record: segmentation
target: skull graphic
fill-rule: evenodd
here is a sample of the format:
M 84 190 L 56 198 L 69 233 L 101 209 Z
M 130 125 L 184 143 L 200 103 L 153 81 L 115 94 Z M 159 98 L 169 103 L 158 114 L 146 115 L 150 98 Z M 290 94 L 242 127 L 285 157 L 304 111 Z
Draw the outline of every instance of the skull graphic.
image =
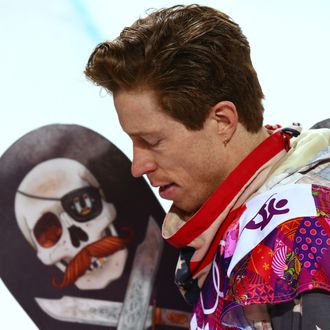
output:
M 18 225 L 25 238 L 35 248 L 38 258 L 46 265 L 55 265 L 65 273 L 64 279 L 73 270 L 73 281 L 79 289 L 102 289 L 121 276 L 125 266 L 128 252 L 126 247 L 127 241 L 119 237 L 113 223 L 116 216 L 116 211 L 114 205 L 105 201 L 99 184 L 91 172 L 83 165 L 75 160 L 64 158 L 55 158 L 38 164 L 24 177 L 17 190 L 15 200 L 15 212 Z M 112 246 L 108 251 L 108 245 Z

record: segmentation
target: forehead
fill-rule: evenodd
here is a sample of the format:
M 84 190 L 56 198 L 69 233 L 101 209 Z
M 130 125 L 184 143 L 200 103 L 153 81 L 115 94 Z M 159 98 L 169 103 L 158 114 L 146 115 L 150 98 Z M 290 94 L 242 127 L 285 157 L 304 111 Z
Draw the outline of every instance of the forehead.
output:
M 154 92 L 150 90 L 135 90 L 131 91 L 119 91 L 114 96 L 114 103 L 120 123 L 123 128 L 127 133 L 132 135 L 151 132 L 167 125 L 176 123 L 178 122 L 165 113 L 162 109 Z
M 87 168 L 78 162 L 70 159 L 59 158 L 57 159 L 53 159 L 40 163 L 29 172 L 27 174 L 22 181 L 18 189 L 26 193 L 44 197 L 54 197 L 58 198 L 70 191 L 90 184 L 87 182 L 94 182 L 94 178 Z

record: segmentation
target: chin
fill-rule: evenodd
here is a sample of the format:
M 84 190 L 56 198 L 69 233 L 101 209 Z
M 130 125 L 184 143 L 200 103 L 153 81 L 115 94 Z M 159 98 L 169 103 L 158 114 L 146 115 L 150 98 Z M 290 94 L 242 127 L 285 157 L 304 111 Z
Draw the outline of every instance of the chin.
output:
M 178 213 L 180 213 L 180 216 L 184 218 L 189 218 L 191 217 L 198 211 L 199 207 L 195 207 L 184 205 L 182 203 L 182 205 L 174 203 L 175 208 Z

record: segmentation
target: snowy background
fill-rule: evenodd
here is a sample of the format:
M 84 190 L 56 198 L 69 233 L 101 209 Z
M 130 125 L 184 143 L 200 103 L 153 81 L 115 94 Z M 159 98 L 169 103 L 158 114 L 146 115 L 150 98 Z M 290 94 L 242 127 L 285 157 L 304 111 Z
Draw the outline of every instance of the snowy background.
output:
M 117 146 L 131 159 L 132 155 L 129 139 L 121 132 L 113 106 L 112 98 L 86 80 L 83 74 L 84 67 L 91 52 L 99 42 L 115 38 L 124 27 L 129 25 L 150 8 L 159 8 L 179 4 L 188 4 L 192 1 L 156 1 L 138 0 L 134 1 L 86 0 L 62 0 L 52 1 L 30 0 L 0 0 L 0 34 L 1 46 L 0 107 L 2 123 L 0 146 L 0 155 L 19 138 L 30 131 L 44 125 L 56 123 L 74 123 L 88 127 L 102 134 Z M 328 100 L 329 94 L 330 60 L 330 2 L 326 0 L 296 0 L 286 1 L 238 0 L 208 1 L 204 0 L 197 3 L 221 9 L 239 23 L 251 44 L 253 61 L 266 97 L 265 102 L 265 123 L 277 123 L 285 125 L 299 121 L 306 129 L 317 122 L 330 116 Z M 1 329 L 18 329 L 33 330 L 38 329 L 11 296 L 0 279 L 0 293 Z M 163 207 L 167 210 L 170 204 L 162 201 Z

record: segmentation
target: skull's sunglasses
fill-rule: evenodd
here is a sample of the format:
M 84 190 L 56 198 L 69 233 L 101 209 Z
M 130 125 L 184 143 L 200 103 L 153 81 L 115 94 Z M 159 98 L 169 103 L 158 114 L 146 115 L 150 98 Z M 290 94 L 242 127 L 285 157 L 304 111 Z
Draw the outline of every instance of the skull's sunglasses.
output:
M 101 213 L 102 209 L 102 204 L 101 195 L 99 189 L 91 186 L 81 188 L 71 191 L 63 196 L 62 198 L 48 197 L 39 196 L 27 193 L 19 190 L 17 192 L 29 198 L 52 201 L 60 201 L 63 208 L 72 218 L 78 222 L 86 222 L 97 217 Z

